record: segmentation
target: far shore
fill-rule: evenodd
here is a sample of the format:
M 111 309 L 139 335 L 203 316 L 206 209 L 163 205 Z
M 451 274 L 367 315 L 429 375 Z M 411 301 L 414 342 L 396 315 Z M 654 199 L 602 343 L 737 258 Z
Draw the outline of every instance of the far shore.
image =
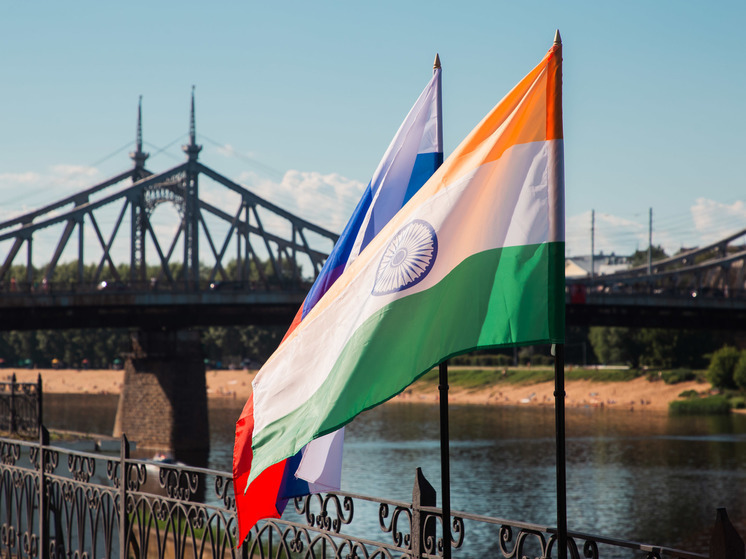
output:
M 710 384 L 691 381 L 668 385 L 660 381 L 652 382 L 643 377 L 623 382 L 566 381 L 566 407 L 602 407 L 612 409 L 666 411 L 670 402 L 676 400 L 683 391 L 694 390 L 701 393 L 710 392 Z M 3 380 L 8 380 L 14 372 L 18 382 L 35 382 L 41 374 L 44 393 L 57 394 L 103 394 L 118 395 L 122 387 L 124 374 L 122 370 L 32 369 L 19 369 L 5 368 L 0 374 Z M 517 384 L 500 383 L 483 388 L 468 390 L 452 385 L 449 391 L 449 402 L 456 404 L 554 406 L 554 382 L 543 382 L 532 384 Z M 248 398 L 256 371 L 238 370 L 208 370 L 206 374 L 207 393 L 209 398 L 226 398 L 244 401 Z M 409 402 L 434 403 L 438 401 L 437 387 L 427 383 L 415 383 L 390 402 Z

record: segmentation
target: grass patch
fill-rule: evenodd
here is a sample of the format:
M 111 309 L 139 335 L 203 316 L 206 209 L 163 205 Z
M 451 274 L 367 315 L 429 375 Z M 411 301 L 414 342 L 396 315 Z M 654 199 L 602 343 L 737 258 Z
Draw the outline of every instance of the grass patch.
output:
M 714 395 L 706 397 L 697 397 L 674 401 L 669 404 L 669 412 L 673 414 L 720 415 L 730 414 L 731 406 L 730 400 L 726 396 L 720 395 Z
M 601 382 L 623 382 L 633 380 L 639 377 L 643 374 L 640 370 L 627 368 L 628 369 L 600 369 L 602 370 L 577 368 L 570 371 L 565 371 L 565 376 L 566 380 L 583 380 Z
M 468 390 L 476 390 L 505 384 L 518 385 L 523 384 L 527 385 L 554 381 L 554 371 L 552 367 L 528 367 L 508 368 L 498 367 L 476 368 L 456 367 L 450 366 L 449 371 L 448 385 Z M 642 375 L 641 371 L 629 369 L 605 369 L 601 370 L 591 369 L 575 368 L 564 372 L 566 380 L 585 380 L 601 382 L 620 382 L 629 381 Z M 423 375 L 417 384 L 429 386 L 437 386 L 439 382 L 439 373 L 437 368 Z

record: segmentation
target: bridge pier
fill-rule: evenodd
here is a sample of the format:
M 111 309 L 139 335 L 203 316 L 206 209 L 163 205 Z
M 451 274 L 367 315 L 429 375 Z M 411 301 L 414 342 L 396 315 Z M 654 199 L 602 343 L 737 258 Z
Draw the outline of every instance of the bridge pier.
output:
M 148 451 L 168 452 L 176 458 L 197 466 L 205 466 L 209 447 L 209 436 L 205 369 L 199 332 L 188 330 L 140 331 L 132 333 L 132 349 L 125 359 L 124 382 L 119 401 L 113 435 L 118 437 L 124 432 L 129 439 L 137 443 L 137 448 Z

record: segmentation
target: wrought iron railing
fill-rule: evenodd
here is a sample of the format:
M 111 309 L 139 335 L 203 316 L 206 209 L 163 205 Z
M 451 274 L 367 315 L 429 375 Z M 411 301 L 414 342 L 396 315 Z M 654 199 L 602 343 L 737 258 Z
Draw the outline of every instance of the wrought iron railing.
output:
M 442 541 L 442 510 L 435 507 L 435 492 L 418 469 L 412 502 L 391 501 L 340 492 L 309 496 L 295 500 L 281 520 L 262 521 L 239 547 L 236 541 L 237 528 L 231 474 L 219 471 L 131 459 L 127 439 L 122 437 L 119 455 L 81 452 L 50 445 L 47 430 L 42 428 L 39 443 L 0 438 L 0 557 L 23 558 L 47 557 L 146 558 L 173 559 L 191 558 L 218 559 L 242 557 L 279 558 L 433 558 L 442 556 L 444 545 L 451 545 L 454 557 L 550 558 L 558 556 L 556 532 L 553 528 L 453 511 L 451 522 L 452 542 Z M 568 539 L 568 558 L 628 557 L 704 559 L 707 555 L 572 532 Z M 733 544 L 726 538 L 720 547 L 731 550 Z M 469 545 L 479 538 L 481 549 Z M 732 556 L 725 552 L 711 557 Z
M 8 382 L 0 382 L 0 432 L 13 433 L 25 436 L 38 437 L 39 431 L 42 421 L 42 386 L 41 375 L 39 375 L 36 383 L 18 383 L 14 372 Z

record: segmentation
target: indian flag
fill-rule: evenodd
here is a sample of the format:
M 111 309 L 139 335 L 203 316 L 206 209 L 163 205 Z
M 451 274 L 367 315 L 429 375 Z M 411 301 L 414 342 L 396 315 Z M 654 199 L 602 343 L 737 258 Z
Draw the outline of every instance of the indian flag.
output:
M 561 45 L 555 44 L 541 62 L 490 112 L 434 174 L 358 256 L 272 356 L 253 381 L 254 425 L 252 436 L 253 457 L 249 482 L 275 463 L 297 453 L 308 442 L 342 427 L 358 414 L 393 397 L 445 358 L 477 349 L 544 343 L 563 343 L 564 336 L 564 201 L 561 102 Z

